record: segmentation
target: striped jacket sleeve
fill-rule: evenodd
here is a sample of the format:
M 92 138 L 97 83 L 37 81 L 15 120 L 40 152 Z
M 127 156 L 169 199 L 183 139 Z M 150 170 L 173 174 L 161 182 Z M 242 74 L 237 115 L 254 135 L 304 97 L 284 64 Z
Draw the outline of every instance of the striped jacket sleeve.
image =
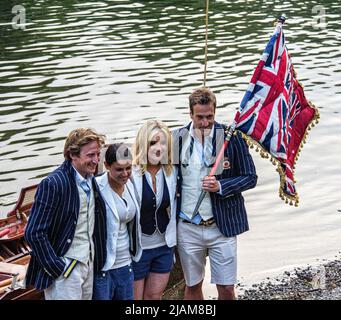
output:
M 56 278 L 63 272 L 65 264 L 63 260 L 57 256 L 48 239 L 48 230 L 52 227 L 52 225 L 55 220 L 54 216 L 58 213 L 58 193 L 56 189 L 55 183 L 48 178 L 42 180 L 38 188 L 34 203 L 31 211 L 25 232 L 25 238 L 31 247 L 32 253 L 42 267 L 51 277 Z
M 255 187 L 257 183 L 257 178 L 255 166 L 251 156 L 249 152 L 247 144 L 238 133 L 236 137 L 235 135 L 233 141 L 233 146 L 234 160 L 232 164 L 235 175 L 232 177 L 220 179 L 219 180 L 221 187 L 221 194 L 216 193 L 219 196 L 228 197 L 233 195 Z

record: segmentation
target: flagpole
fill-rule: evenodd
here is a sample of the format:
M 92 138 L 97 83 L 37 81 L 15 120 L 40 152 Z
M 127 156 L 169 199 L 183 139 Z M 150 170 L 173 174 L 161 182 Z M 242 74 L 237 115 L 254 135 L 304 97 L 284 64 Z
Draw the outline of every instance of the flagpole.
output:
M 204 70 L 204 77 L 203 86 L 206 87 L 207 68 L 208 54 L 208 16 L 209 0 L 206 0 L 206 11 L 205 22 L 206 26 L 205 39 L 205 53 Z
M 227 129 L 224 144 L 221 149 L 209 174 L 209 176 L 213 176 L 214 175 L 227 147 L 234 132 L 241 112 L 237 111 L 233 122 L 231 126 Z M 206 191 L 202 190 L 199 197 L 191 218 L 195 216 L 198 211 L 201 204 L 206 194 Z M 286 18 L 285 14 L 282 14 L 278 19 L 276 28 L 283 25 L 286 19 Z
M 226 133 L 226 137 L 223 145 L 219 153 L 218 154 L 213 167 L 212 168 L 209 174 L 209 176 L 213 176 L 215 174 L 217 167 L 219 164 L 224 154 L 224 152 L 227 148 L 230 140 L 235 129 L 235 121 L 233 126 L 232 124 L 227 130 Z M 201 204 L 206 194 L 207 193 L 203 190 L 202 190 L 191 218 L 193 218 L 198 211 Z
M 277 23 L 280 23 L 282 26 L 284 24 L 286 19 L 286 15 L 284 14 L 282 14 L 278 19 Z

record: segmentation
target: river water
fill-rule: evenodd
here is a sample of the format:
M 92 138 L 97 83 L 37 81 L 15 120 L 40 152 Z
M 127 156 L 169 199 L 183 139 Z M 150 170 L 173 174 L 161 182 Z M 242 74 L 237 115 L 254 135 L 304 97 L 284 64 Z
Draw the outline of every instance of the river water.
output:
M 12 11 L 13 1 L 1 0 L 0 7 L 0 212 L 2 217 L 13 205 L 21 188 L 38 182 L 61 162 L 64 139 L 69 131 L 80 126 L 90 126 L 105 134 L 109 143 L 115 140 L 132 142 L 139 126 L 147 120 L 155 118 L 163 121 L 172 128 L 178 128 L 189 121 L 187 98 L 192 89 L 203 84 L 205 0 L 181 1 L 101 1 L 51 0 L 21 1 L 26 20 L 25 29 Z M 249 284 L 293 267 L 331 258 L 341 249 L 341 169 L 341 147 L 339 141 L 341 134 L 341 42 L 340 1 L 283 1 L 241 0 L 237 1 L 211 0 L 209 14 L 209 47 L 207 85 L 217 94 L 218 104 L 216 118 L 219 122 L 230 123 L 246 89 L 254 68 L 273 30 L 275 18 L 284 12 L 288 18 L 284 28 L 288 47 L 299 79 L 304 84 L 306 96 L 320 109 L 321 121 L 310 133 L 297 164 L 296 177 L 300 203 L 298 208 L 288 206 L 278 197 L 279 177 L 271 163 L 252 151 L 259 177 L 258 187 L 245 193 L 250 225 L 250 231 L 238 237 L 239 280 Z M 211 287 L 206 285 L 206 296 L 214 295 Z

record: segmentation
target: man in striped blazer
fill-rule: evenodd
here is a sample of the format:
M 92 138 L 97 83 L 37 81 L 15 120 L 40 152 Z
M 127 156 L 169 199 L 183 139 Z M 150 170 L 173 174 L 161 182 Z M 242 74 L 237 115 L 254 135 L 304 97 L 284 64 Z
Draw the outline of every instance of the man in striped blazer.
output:
M 104 144 L 104 136 L 97 133 L 91 129 L 85 128 L 80 128 L 72 131 L 67 137 L 64 148 L 64 163 L 40 182 L 25 231 L 25 238 L 31 247 L 31 257 L 26 276 L 26 285 L 31 284 L 38 289 L 44 290 L 46 300 L 80 300 L 92 298 L 93 278 L 93 273 L 102 269 L 106 258 L 106 226 L 105 205 L 100 195 L 96 182 L 93 177 L 99 161 L 100 149 Z
M 249 229 L 242 192 L 255 187 L 257 182 L 255 167 L 247 146 L 239 134 L 232 137 L 221 164 L 215 176 L 207 176 L 224 142 L 226 127 L 214 121 L 215 117 L 216 103 L 215 95 L 207 88 L 198 88 L 189 96 L 190 114 L 192 122 L 174 133 L 174 160 L 179 162 L 178 179 L 178 200 L 177 204 L 178 214 L 177 237 L 178 249 L 186 283 L 185 299 L 195 300 L 203 299 L 202 286 L 205 272 L 206 254 L 210 257 L 211 273 L 211 282 L 216 284 L 218 292 L 218 299 L 235 299 L 234 286 L 236 282 L 237 266 L 237 247 L 236 236 Z M 207 192 L 197 214 L 193 215 L 197 201 L 202 190 Z

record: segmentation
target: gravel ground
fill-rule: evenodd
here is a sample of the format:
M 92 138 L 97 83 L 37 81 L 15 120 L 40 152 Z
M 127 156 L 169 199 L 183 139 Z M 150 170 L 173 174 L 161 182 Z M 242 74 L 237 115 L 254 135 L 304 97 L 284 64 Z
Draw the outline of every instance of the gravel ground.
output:
M 239 283 L 237 286 L 238 298 L 240 300 L 337 300 L 341 299 L 341 259 L 340 259 L 313 266 L 309 266 L 305 268 L 296 268 L 290 271 L 285 271 L 282 276 L 273 279 L 269 279 L 258 284 L 251 285 L 251 288 L 244 289 L 243 285 Z
M 267 278 L 267 280 L 250 286 L 238 283 L 236 287 L 238 296 L 238 300 L 341 300 L 341 256 L 332 261 L 326 261 L 317 265 L 298 268 L 285 272 L 281 275 L 275 278 Z M 183 280 L 167 289 L 165 293 L 163 299 L 170 300 L 182 300 L 185 285 Z

